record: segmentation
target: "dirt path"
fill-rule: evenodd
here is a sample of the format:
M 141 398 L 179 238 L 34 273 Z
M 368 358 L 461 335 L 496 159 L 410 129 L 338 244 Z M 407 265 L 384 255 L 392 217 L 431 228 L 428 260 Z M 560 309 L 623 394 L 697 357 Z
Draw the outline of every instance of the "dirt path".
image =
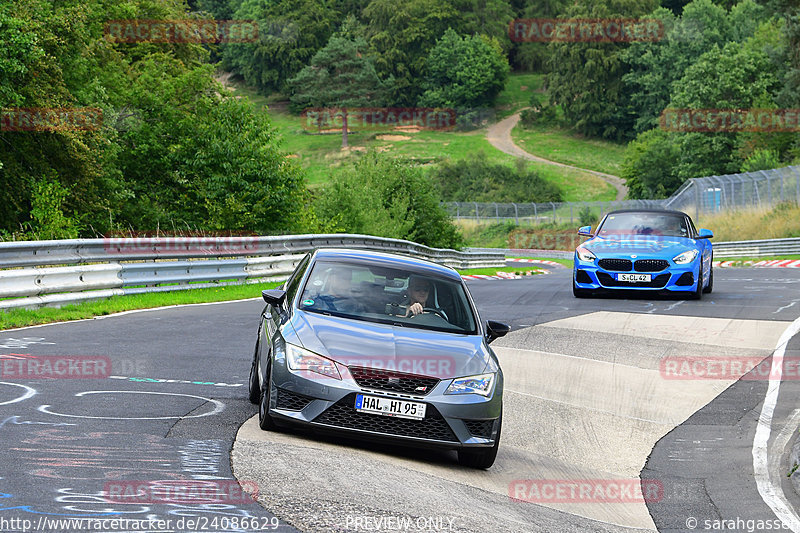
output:
M 525 151 L 514 143 L 511 136 L 511 131 L 520 119 L 519 113 L 516 113 L 489 127 L 487 134 L 487 139 L 494 147 L 507 154 L 533 161 L 535 161 L 589 173 L 597 176 L 613 186 L 617 191 L 616 200 L 624 200 L 628 191 L 624 181 L 620 177 L 592 170 L 585 169 L 549 160 L 533 155 Z

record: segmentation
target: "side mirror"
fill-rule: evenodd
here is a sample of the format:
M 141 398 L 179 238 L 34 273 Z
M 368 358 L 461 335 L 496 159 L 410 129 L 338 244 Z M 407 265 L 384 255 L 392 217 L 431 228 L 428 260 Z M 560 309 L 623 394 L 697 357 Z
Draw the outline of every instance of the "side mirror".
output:
M 282 306 L 286 298 L 286 291 L 279 289 L 271 289 L 262 291 L 262 297 L 266 303 L 278 308 Z
M 594 236 L 591 231 L 591 226 L 583 226 L 578 229 L 578 234 L 582 236 L 594 237 L 592 236 Z
M 496 321 L 488 320 L 486 324 L 486 330 L 487 342 L 490 343 L 496 339 L 505 335 L 511 330 L 510 326 L 506 324 Z
M 700 229 L 698 233 L 698 239 L 709 239 L 713 238 L 713 232 L 707 229 Z

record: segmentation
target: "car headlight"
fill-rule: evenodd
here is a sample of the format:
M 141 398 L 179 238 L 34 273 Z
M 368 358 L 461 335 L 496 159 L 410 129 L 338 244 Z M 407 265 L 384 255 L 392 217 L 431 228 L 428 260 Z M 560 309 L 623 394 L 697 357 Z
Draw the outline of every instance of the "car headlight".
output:
M 488 373 L 479 375 L 458 378 L 454 379 L 450 386 L 446 389 L 445 394 L 468 394 L 472 393 L 487 396 L 491 393 L 493 384 L 495 377 L 495 373 Z
M 300 371 L 311 372 L 335 379 L 341 380 L 341 376 L 334 361 L 292 344 L 286 343 L 285 348 L 286 358 L 288 367 L 294 371 Z
M 596 257 L 592 252 L 585 248 L 580 245 L 576 250 L 578 257 L 581 261 L 589 262 L 593 262 L 596 258 Z
M 696 250 L 689 250 L 682 253 L 673 258 L 673 262 L 680 265 L 691 263 L 697 257 L 698 253 Z

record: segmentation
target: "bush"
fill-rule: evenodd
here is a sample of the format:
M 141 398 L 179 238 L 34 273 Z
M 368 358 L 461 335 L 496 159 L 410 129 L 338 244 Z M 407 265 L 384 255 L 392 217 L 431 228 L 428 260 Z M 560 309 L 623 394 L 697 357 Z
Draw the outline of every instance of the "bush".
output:
M 441 206 L 438 191 L 420 169 L 407 165 L 375 152 L 370 152 L 355 164 L 353 168 L 337 174 L 324 189 L 319 199 L 317 209 L 319 219 L 330 221 L 344 231 L 393 238 L 405 239 L 429 246 L 443 248 L 461 248 L 464 243 L 463 238 Z
M 489 161 L 482 152 L 461 160 L 443 162 L 433 173 L 433 179 L 437 184 L 445 201 L 478 202 L 557 202 L 562 200 L 561 191 L 554 185 L 546 181 L 535 172 L 527 169 L 527 163 L 523 160 L 519 160 L 514 168 Z

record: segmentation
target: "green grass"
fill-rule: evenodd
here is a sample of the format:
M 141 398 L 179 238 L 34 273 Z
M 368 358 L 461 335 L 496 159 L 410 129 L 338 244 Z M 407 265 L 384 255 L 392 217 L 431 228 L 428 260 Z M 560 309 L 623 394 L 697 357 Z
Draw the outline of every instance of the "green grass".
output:
M 382 131 L 372 129 L 352 132 L 348 137 L 349 148 L 342 151 L 340 131 L 320 134 L 305 130 L 302 117 L 288 113 L 287 104 L 278 95 L 267 98 L 241 83 L 231 82 L 237 95 L 247 97 L 256 104 L 257 108 L 266 111 L 283 140 L 281 148 L 290 154 L 306 172 L 308 188 L 314 189 L 329 181 L 335 173 L 353 163 L 368 149 L 379 150 L 410 161 L 416 161 L 428 168 L 445 159 L 463 159 L 468 155 L 483 151 L 490 161 L 512 166 L 516 159 L 496 149 L 486 141 L 486 129 L 464 132 L 424 130 L 417 132 L 397 131 L 390 129 Z M 562 189 L 565 201 L 583 200 L 588 201 L 612 200 L 616 197 L 614 189 L 597 177 L 587 173 L 529 161 L 528 166 L 544 178 Z M 532 91 L 541 87 L 541 74 L 512 74 L 506 88 L 498 97 L 499 118 L 527 105 Z
M 278 287 L 279 282 L 241 285 L 231 285 L 223 287 L 169 292 L 119 296 L 57 308 L 47 307 L 36 309 L 13 309 L 0 312 L 0 330 L 56 322 L 85 319 L 131 310 L 151 308 L 175 305 L 246 299 L 259 297 L 262 290 Z
M 527 257 L 513 256 L 514 258 L 529 259 L 545 260 L 555 262 L 570 268 L 574 267 L 573 266 L 573 259 L 549 258 L 531 257 Z M 521 263 L 522 266 L 526 263 Z
M 528 130 L 519 125 L 512 132 L 512 137 L 517 145 L 534 155 L 550 160 L 582 168 L 619 176 L 621 171 L 625 150 L 625 145 L 597 139 L 588 139 L 559 128 L 536 126 Z
M 521 275 L 528 271 L 535 271 L 541 267 L 531 264 L 527 264 L 521 263 L 520 266 L 512 267 L 496 267 L 482 268 L 459 270 L 459 273 L 463 275 L 495 275 L 499 272 L 518 273 Z M 535 276 L 541 273 L 540 272 L 536 272 Z
M 530 105 L 530 100 L 533 93 L 541 91 L 544 75 L 540 74 L 519 73 L 515 73 L 510 75 L 503 90 L 498 96 L 495 102 L 498 120 L 510 115 Z

